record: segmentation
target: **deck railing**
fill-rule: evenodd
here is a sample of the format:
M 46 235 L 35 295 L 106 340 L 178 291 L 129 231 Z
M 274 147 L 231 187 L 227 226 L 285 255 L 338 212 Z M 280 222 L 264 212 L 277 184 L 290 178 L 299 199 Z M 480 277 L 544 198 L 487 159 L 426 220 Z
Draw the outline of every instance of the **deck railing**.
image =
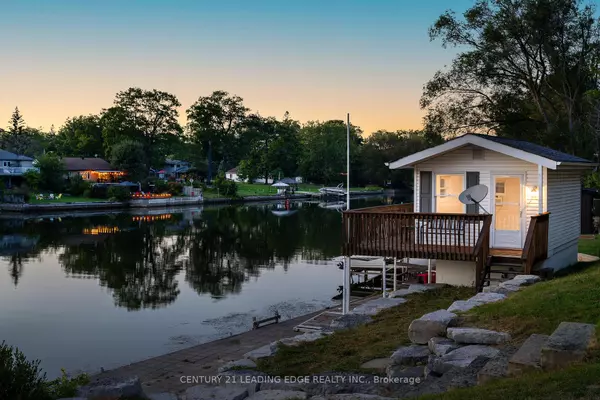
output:
M 522 254 L 522 259 L 525 274 L 530 274 L 535 264 L 546 259 L 548 254 L 548 243 L 549 217 L 550 213 L 546 212 L 532 217 L 531 218 Z
M 488 259 L 490 255 L 490 230 L 492 222 L 492 216 L 487 214 L 485 219 L 476 245 L 474 251 L 476 258 L 476 274 L 475 281 L 477 293 L 483 290 L 484 282 L 487 274 L 489 274 L 489 266 Z
M 395 206 L 353 210 L 344 212 L 343 223 L 345 241 L 344 254 L 348 256 L 357 255 L 367 255 L 388 257 L 475 261 L 481 251 L 489 251 L 489 239 L 480 235 L 486 225 L 489 236 L 490 215 L 480 215 L 432 213 L 413 213 L 411 204 Z

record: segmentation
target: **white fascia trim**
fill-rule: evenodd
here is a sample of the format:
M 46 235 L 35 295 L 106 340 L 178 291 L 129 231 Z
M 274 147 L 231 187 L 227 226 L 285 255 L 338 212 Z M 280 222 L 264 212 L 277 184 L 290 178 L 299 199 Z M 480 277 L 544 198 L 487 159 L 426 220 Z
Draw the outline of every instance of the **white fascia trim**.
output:
M 440 145 L 424 150 L 390 163 L 388 168 L 393 169 L 404 168 L 425 160 L 442 154 L 455 149 L 469 144 L 474 145 L 535 164 L 540 165 L 553 170 L 557 169 L 558 162 L 521 150 L 502 144 L 476 136 L 468 134 Z

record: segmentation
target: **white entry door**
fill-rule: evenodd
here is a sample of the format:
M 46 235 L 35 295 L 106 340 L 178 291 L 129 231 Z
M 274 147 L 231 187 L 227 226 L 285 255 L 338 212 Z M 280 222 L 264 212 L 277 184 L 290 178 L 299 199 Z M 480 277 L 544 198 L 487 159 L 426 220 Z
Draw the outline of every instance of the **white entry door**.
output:
M 493 247 L 498 248 L 511 248 L 515 249 L 522 248 L 522 184 L 520 176 L 493 176 L 494 197 L 493 202 L 494 206 L 493 213 Z

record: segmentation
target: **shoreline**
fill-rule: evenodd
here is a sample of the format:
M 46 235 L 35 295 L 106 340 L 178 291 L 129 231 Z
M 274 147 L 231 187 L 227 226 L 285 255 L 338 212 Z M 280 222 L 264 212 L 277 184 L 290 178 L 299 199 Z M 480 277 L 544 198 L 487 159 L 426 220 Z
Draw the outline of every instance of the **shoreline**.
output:
M 293 194 L 286 196 L 279 195 L 259 196 L 248 196 L 237 198 L 196 198 L 176 197 L 164 199 L 148 199 L 132 200 L 128 202 L 111 202 L 107 201 L 87 202 L 32 204 L 28 204 L 0 203 L 0 211 L 6 212 L 12 214 L 21 214 L 52 211 L 95 210 L 112 210 L 167 207 L 178 206 L 195 206 L 209 204 L 236 204 L 258 202 L 310 199 L 318 196 L 311 194 Z M 381 190 L 377 191 L 351 192 L 350 194 L 351 198 L 383 195 L 386 191 Z

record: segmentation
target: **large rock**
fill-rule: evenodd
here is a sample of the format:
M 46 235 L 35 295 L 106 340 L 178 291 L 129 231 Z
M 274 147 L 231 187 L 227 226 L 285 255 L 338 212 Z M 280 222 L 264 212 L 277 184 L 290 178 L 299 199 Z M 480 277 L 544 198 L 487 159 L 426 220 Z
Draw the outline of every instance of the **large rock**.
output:
M 277 351 L 277 344 L 278 343 L 274 342 L 253 350 L 244 354 L 244 357 L 252 360 L 256 361 L 262 358 L 272 357 Z
M 392 398 L 386 397 L 382 397 L 378 395 L 366 394 L 362 394 L 357 393 L 353 394 L 341 394 L 333 395 L 326 397 L 321 397 L 322 399 L 329 400 L 395 400 Z M 320 395 L 319 397 L 312 397 L 311 400 L 319 400 Z
M 483 304 L 482 302 L 474 301 L 470 299 L 468 300 L 459 300 L 455 301 L 449 306 L 447 310 L 450 312 L 465 312 Z
M 447 337 L 460 344 L 499 344 L 504 343 L 510 340 L 510 336 L 508 333 L 476 328 L 447 328 Z
M 477 383 L 481 385 L 493 380 L 503 378 L 508 375 L 508 357 L 504 356 L 499 356 L 489 360 L 479 372 L 477 376 Z
M 508 373 L 511 375 L 519 375 L 529 370 L 536 370 L 541 368 L 541 352 L 543 347 L 548 343 L 549 335 L 532 334 L 521 346 L 508 362 Z
M 467 346 L 461 347 L 448 353 L 441 357 L 436 357 L 428 367 L 432 372 L 439 374 L 443 374 L 454 368 L 465 368 L 470 366 L 473 362 L 479 358 L 495 358 L 500 352 L 499 350 L 492 347 L 480 345 L 469 345 Z
M 354 314 L 347 314 L 333 320 L 329 326 L 334 330 L 340 330 L 353 328 L 361 325 L 370 323 L 374 320 L 370 316 L 366 315 Z
M 484 287 L 483 290 L 484 293 L 495 293 L 499 294 L 508 295 L 517 291 L 520 290 L 520 286 L 509 285 L 506 285 L 502 286 L 492 286 Z
M 424 378 L 425 374 L 425 366 L 411 366 L 409 367 L 397 365 L 389 365 L 386 371 L 386 376 L 389 378 Z
M 273 390 L 262 390 L 249 397 L 248 400 L 298 400 L 307 399 L 307 393 L 300 391 Z
M 185 399 L 188 400 L 242 400 L 248 398 L 248 392 L 246 388 L 233 386 L 219 386 L 199 385 L 190 388 L 185 391 Z
M 442 356 L 455 349 L 461 346 L 449 338 L 442 337 L 434 337 L 429 340 L 428 345 L 429 351 L 433 354 L 437 356 Z
M 516 275 L 512 280 L 517 282 L 520 281 L 522 282 L 520 286 L 530 285 L 538 282 L 542 279 L 539 276 L 535 275 Z
M 322 396 L 315 396 L 310 398 L 310 400 L 395 400 L 392 398 L 386 397 L 382 397 L 378 395 L 368 394 L 361 394 L 357 393 L 355 394 L 341 394 L 331 395 L 326 397 Z
M 114 398 L 127 397 L 143 397 L 144 395 L 141 383 L 138 377 L 132 377 L 127 379 L 107 378 L 100 379 L 88 385 L 80 387 L 77 392 L 78 397 Z
M 366 362 L 361 365 L 360 368 L 366 370 L 374 370 L 380 372 L 385 372 L 390 364 L 391 364 L 391 362 L 390 358 L 377 358 L 379 359 L 374 359 Z
M 178 396 L 172 393 L 153 393 L 155 394 L 150 394 L 146 395 L 148 400 L 178 400 Z
M 420 293 L 429 290 L 435 289 L 436 287 L 435 285 L 415 284 L 410 284 L 408 288 L 400 289 L 390 293 L 389 297 L 395 298 L 417 293 Z
M 426 363 L 430 353 L 427 346 L 417 345 L 410 345 L 412 346 L 401 347 L 396 350 L 391 356 L 390 358 L 393 365 L 410 366 L 423 365 Z
M 375 375 L 369 374 L 362 374 L 335 372 L 329 372 L 320 374 L 310 375 L 308 383 L 304 384 L 302 390 L 313 396 L 318 395 L 348 394 L 350 393 L 373 394 L 379 394 L 382 387 L 381 383 L 374 383 L 375 379 Z
M 219 373 L 227 371 L 233 369 L 239 369 L 256 368 L 256 363 L 250 359 L 246 358 L 242 359 L 228 362 L 221 366 L 218 370 Z
M 470 301 L 474 301 L 479 303 L 483 303 L 486 304 L 504 300 L 508 297 L 506 295 L 499 293 L 478 293 L 474 296 L 467 300 Z
M 596 341 L 595 332 L 595 325 L 582 323 L 566 322 L 561 322 L 557 329 L 550 336 L 546 344 L 541 350 L 541 368 L 549 370 L 564 367 L 572 363 L 582 361 L 585 356 L 587 350 L 594 345 Z
M 447 328 L 455 323 L 457 319 L 457 315 L 446 310 L 439 310 L 424 315 L 420 318 L 412 321 L 409 327 L 408 334 L 411 342 L 418 344 L 427 344 L 432 337 L 440 336 L 444 336 Z
M 288 338 L 280 339 L 278 343 L 288 346 L 297 346 L 303 343 L 315 341 L 322 338 L 326 336 L 326 335 L 320 332 L 310 332 Z
M 352 314 L 367 315 L 371 316 L 376 314 L 381 310 L 397 306 L 406 302 L 408 300 L 401 298 L 379 298 L 367 302 L 362 304 L 355 308 L 351 312 Z

